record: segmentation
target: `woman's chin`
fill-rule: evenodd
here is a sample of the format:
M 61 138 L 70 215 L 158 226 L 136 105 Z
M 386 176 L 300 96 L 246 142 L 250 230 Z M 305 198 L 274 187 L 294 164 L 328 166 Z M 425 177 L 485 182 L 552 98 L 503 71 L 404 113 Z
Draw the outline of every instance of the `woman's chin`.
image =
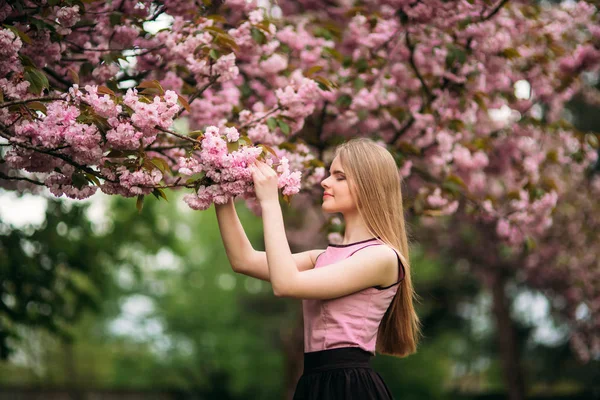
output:
M 324 211 L 331 212 L 335 212 L 334 207 L 333 207 L 325 202 L 322 203 L 322 208 Z

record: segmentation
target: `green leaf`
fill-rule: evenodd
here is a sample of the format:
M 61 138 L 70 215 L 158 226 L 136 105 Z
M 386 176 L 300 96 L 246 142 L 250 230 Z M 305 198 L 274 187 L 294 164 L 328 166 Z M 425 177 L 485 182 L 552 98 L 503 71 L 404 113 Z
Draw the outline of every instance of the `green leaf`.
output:
M 209 52 L 209 56 L 216 61 L 219 57 L 219 53 L 215 49 L 211 49 Z
M 207 26 L 203 28 L 203 29 L 207 31 L 212 32 L 216 34 L 220 33 L 222 34 L 226 34 L 226 33 L 223 29 L 218 27 L 219 26 Z
M 536 249 L 537 245 L 536 241 L 531 237 L 529 236 L 527 236 L 525 241 L 525 245 L 526 249 L 528 252 L 532 251 Z
M 461 186 L 455 182 L 447 181 L 443 183 L 442 184 L 442 188 L 448 191 L 454 193 L 452 194 L 457 194 L 461 192 Z
M 357 92 L 358 91 L 363 88 L 364 88 L 365 84 L 365 82 L 364 80 L 360 78 L 356 78 L 354 81 L 354 88 Z
M 93 183 L 97 186 L 100 186 L 101 184 L 97 177 L 95 175 L 88 173 L 86 173 L 84 174 L 88 181 Z
M 447 178 L 447 182 L 451 182 L 456 184 L 465 189 L 469 189 L 463 180 L 463 179 L 456 175 L 452 174 L 450 174 Z
M 468 25 L 472 23 L 472 20 L 470 16 L 469 15 L 466 19 L 459 21 L 458 26 L 459 29 L 464 30 Z
M 520 53 L 514 48 L 507 48 L 503 50 L 501 54 L 506 58 L 509 59 L 513 59 L 521 57 Z
M 139 195 L 137 196 L 136 207 L 139 213 L 141 213 L 143 207 L 144 195 Z
M 324 47 L 322 51 L 322 54 L 329 54 L 339 62 L 341 63 L 343 61 L 343 57 L 341 53 L 335 49 L 334 48 Z
M 593 148 L 596 149 L 600 148 L 599 139 L 597 135 L 598 134 L 587 133 L 589 134 L 585 134 L 585 139 L 588 144 Z
M 79 71 L 80 75 L 85 76 L 90 75 L 94 69 L 94 65 L 92 63 L 88 62 L 83 62 L 85 63 L 82 63 Z
M 186 180 L 186 184 L 190 184 L 194 182 L 199 181 L 205 177 L 206 173 L 205 171 L 201 171 L 200 173 L 196 173 Z
M 354 65 L 357 71 L 357 72 L 361 73 L 366 72 L 369 67 L 367 60 L 363 57 L 361 57 Z
M 420 149 L 411 143 L 406 141 L 401 141 L 398 145 L 399 150 L 404 154 L 409 154 L 420 155 L 421 153 Z
M 463 121 L 458 119 L 454 119 L 449 122 L 449 128 L 457 132 L 462 131 L 465 129 L 465 125 Z
M 31 83 L 29 88 L 31 92 L 38 95 L 41 94 L 44 88 L 49 88 L 49 83 L 47 78 L 45 74 L 41 71 L 37 69 L 26 67 L 25 69 L 24 78 Z
M 84 187 L 89 186 L 88 184 L 89 182 L 86 178 L 84 174 L 80 172 L 75 172 L 77 173 L 73 173 L 71 177 L 73 184 L 76 188 L 80 190 Z
M 282 132 L 286 135 L 289 135 L 290 133 L 290 128 L 288 124 L 281 120 L 277 119 L 277 123 Z
M 239 45 L 236 43 L 234 38 L 228 34 L 219 33 L 215 38 L 215 42 L 221 46 L 221 47 L 231 51 L 239 51 Z M 265 38 L 265 44 L 266 42 L 266 36 Z
M 227 142 L 228 153 L 231 153 L 238 150 L 239 148 L 239 141 L 234 141 L 236 142 Z
M 323 69 L 323 67 L 319 65 L 315 65 L 307 70 L 304 74 L 307 77 L 311 77 L 314 73 L 319 71 Z
M 258 144 L 258 147 L 261 147 L 264 151 L 268 151 L 269 152 L 276 158 L 278 158 L 278 156 L 276 152 L 269 146 L 264 144 Z
M 446 68 L 452 68 L 456 62 L 463 65 L 466 60 L 466 52 L 462 49 L 458 47 L 453 45 L 449 45 L 447 54 L 446 59 Z
M 274 130 L 277 126 L 277 121 L 272 117 L 271 117 L 267 119 L 267 124 L 270 130 Z
M 115 11 L 111 13 L 109 18 L 111 26 L 113 26 L 120 25 L 121 23 L 123 14 L 121 12 Z
M 45 114 L 47 114 L 47 110 L 46 106 L 42 103 L 38 101 L 33 101 L 35 102 L 31 102 L 27 103 L 27 107 L 30 109 L 43 112 Z
M 141 82 L 137 87 L 140 88 L 156 89 L 162 95 L 164 95 L 164 90 L 160 84 L 158 80 L 154 79 L 155 80 L 149 80 Z
M 201 130 L 195 130 L 188 133 L 188 137 L 190 137 L 196 140 L 200 140 L 203 138 L 204 134 L 205 133 Z
M 405 120 L 408 116 L 409 115 L 405 109 L 401 107 L 394 107 L 389 110 L 389 111 L 391 115 L 399 121 L 401 122 Z
M 268 20 L 263 20 L 263 21 L 255 25 L 258 28 L 266 34 L 270 34 L 270 30 L 269 28 L 270 24 Z
M 254 41 L 255 41 L 259 44 L 265 44 L 266 42 L 266 37 L 264 33 L 260 30 L 254 27 L 252 27 L 251 30 L 251 35 Z
M 488 110 L 488 108 L 485 102 L 486 94 L 483 92 L 476 92 L 474 95 L 474 100 L 482 110 L 487 112 Z
M 352 103 L 352 98 L 351 96 L 347 94 L 343 94 L 337 99 L 335 104 L 341 107 L 349 107 Z
M 168 163 L 163 159 L 158 157 L 154 157 L 149 160 L 152 164 L 156 166 L 164 175 L 165 173 L 165 172 L 170 170 Z
M 37 65 L 34 60 L 30 57 L 26 55 L 22 54 L 18 54 L 20 55 L 18 56 L 21 62 L 24 67 L 30 67 L 36 69 L 37 69 Z
M 189 113 L 191 113 L 191 108 L 188 102 L 185 98 L 178 94 L 178 100 L 179 102 L 184 108 Z
M 80 81 L 78 73 L 71 67 L 69 67 L 68 66 L 67 71 L 73 83 L 79 85 Z
M 321 27 L 316 27 L 314 31 L 314 36 L 317 37 L 321 37 L 326 39 L 327 40 L 333 40 L 334 38 L 332 34 L 328 29 Z
M 161 188 L 155 188 L 152 193 L 158 200 L 159 198 L 159 196 L 163 198 L 168 202 L 168 199 L 164 192 Z
M 110 88 L 100 85 L 102 86 L 98 86 L 97 91 L 100 94 L 108 94 L 109 96 L 116 97 L 116 94 Z
M 211 19 L 215 21 L 216 22 L 227 23 L 227 21 L 225 17 L 221 15 L 215 14 L 211 14 L 206 17 L 207 19 Z
M 316 76 L 318 77 L 314 77 L 313 80 L 327 87 L 327 90 L 330 90 L 333 86 L 332 82 L 329 80 L 321 76 Z

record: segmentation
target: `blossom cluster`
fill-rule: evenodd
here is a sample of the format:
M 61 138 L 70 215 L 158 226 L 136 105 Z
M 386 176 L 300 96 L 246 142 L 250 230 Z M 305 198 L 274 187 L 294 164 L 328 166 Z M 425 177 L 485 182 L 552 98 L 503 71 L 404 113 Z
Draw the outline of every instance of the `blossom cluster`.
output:
M 402 158 L 400 174 L 409 181 L 426 210 L 439 216 L 459 211 L 459 189 L 480 205 L 482 218 L 496 220 L 498 237 L 513 245 L 531 235 L 538 235 L 549 226 L 551 212 L 564 184 L 557 171 L 566 168 L 577 174 L 595 161 L 595 150 L 566 129 L 549 129 L 540 121 L 556 122 L 565 103 L 581 89 L 581 74 L 599 70 L 599 33 L 595 8 L 585 1 L 538 9 L 534 19 L 526 5 L 517 2 L 500 8 L 481 0 L 453 3 L 436 0 L 424 2 L 369 2 L 350 13 L 343 6 L 323 8 L 311 0 L 278 3 L 285 17 L 277 21 L 254 1 L 235 0 L 223 3 L 219 16 L 190 18 L 197 10 L 191 5 L 174 0 L 165 2 L 164 12 L 173 18 L 169 28 L 152 33 L 140 30 L 140 21 L 156 17 L 149 3 L 124 1 L 116 11 L 111 3 L 99 2 L 69 7 L 51 6 L 48 10 L 50 29 L 36 29 L 21 21 L 0 30 L 0 87 L 5 101 L 23 101 L 47 92 L 49 96 L 68 92 L 67 98 L 30 109 L 35 118 L 24 116 L 25 109 L 0 108 L 0 123 L 11 128 L 4 138 L 14 144 L 5 157 L 13 170 L 53 174 L 52 187 L 83 189 L 81 177 L 93 181 L 88 175 L 70 173 L 65 165 L 91 167 L 105 193 L 131 196 L 150 193 L 159 182 L 176 187 L 179 178 L 205 174 L 192 198 L 197 209 L 232 195 L 248 195 L 248 175 L 243 166 L 263 149 L 249 144 L 270 146 L 278 156 L 275 161 L 284 195 L 317 188 L 325 172 L 305 143 L 318 143 L 322 152 L 342 139 L 357 135 L 375 136 Z M 176 117 L 185 118 L 191 132 L 204 132 L 191 152 L 189 142 L 178 140 L 169 131 Z M 122 97 L 109 89 L 141 76 L 158 84 L 150 96 L 130 87 Z M 20 21 L 18 9 L 0 8 L 0 21 Z M 75 29 L 89 11 L 96 23 L 92 30 Z M 427 187 L 417 177 L 423 170 L 437 183 Z M 515 86 L 527 82 L 528 95 L 515 96 Z M 194 100 L 183 111 L 177 92 Z M 125 51 L 136 63 L 120 64 L 118 55 Z M 61 156 L 38 152 L 38 147 Z M 509 117 L 494 117 L 501 110 Z
M 184 200 L 192 209 L 203 210 L 209 208 L 212 203 L 223 204 L 233 197 L 241 196 L 245 198 L 250 197 L 254 194 L 252 174 L 249 167 L 263 151 L 261 147 L 245 146 L 233 152 L 228 152 L 227 142 L 237 142 L 239 138 L 239 133 L 235 127 L 227 127 L 222 130 L 215 126 L 209 126 L 204 133 L 201 142 L 202 150 L 186 158 L 182 157 L 178 159 L 179 174 L 190 175 L 203 172 L 214 183 L 200 186 L 195 194 L 184 195 Z M 290 171 L 289 161 L 285 156 L 281 156 L 277 167 L 278 177 L 278 185 L 284 195 L 291 195 L 299 192 L 301 180 L 301 171 Z M 273 166 L 272 158 L 266 158 L 267 165 Z

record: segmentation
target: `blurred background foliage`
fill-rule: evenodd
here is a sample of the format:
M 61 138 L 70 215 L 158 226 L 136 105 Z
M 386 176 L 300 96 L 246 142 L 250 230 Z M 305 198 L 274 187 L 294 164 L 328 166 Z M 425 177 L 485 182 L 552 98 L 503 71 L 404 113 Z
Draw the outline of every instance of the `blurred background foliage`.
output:
M 123 389 L 149 399 L 151 393 L 165 393 L 168 399 L 283 399 L 295 385 L 294 365 L 298 364 L 298 349 L 302 349 L 300 300 L 275 298 L 268 283 L 231 272 L 220 237 L 214 209 L 196 213 L 188 208 L 177 193 L 169 192 L 169 203 L 146 198 L 141 214 L 136 210 L 135 200 L 97 195 L 105 206 L 100 218 L 90 218 L 90 201 L 78 202 L 51 197 L 47 201 L 45 220 L 41 226 L 13 226 L 0 219 L 0 400 L 27 392 L 48 393 L 60 387 L 73 398 L 86 398 L 83 394 L 94 389 L 114 394 L 103 398 L 129 398 L 113 391 Z M 504 399 L 505 392 L 490 293 L 471 272 L 468 261 L 441 245 L 431 246 L 425 238 L 413 242 L 411 258 L 416 289 L 421 298 L 417 309 L 424 325 L 424 338 L 417 353 L 405 359 L 377 355 L 372 363 L 398 399 Z M 568 344 L 569 327 L 549 309 L 543 294 L 510 283 L 510 314 L 517 333 L 525 382 L 531 399 L 600 399 L 600 359 L 584 365 L 578 363 Z M 238 215 L 255 249 L 263 251 L 262 221 L 241 203 L 236 204 Z M 600 116 L 575 99 L 569 106 L 569 119 L 585 130 L 600 132 Z M 409 219 L 416 237 L 429 234 L 419 219 Z M 284 207 L 285 221 L 296 221 L 303 216 Z
M 300 300 L 275 298 L 268 283 L 231 272 L 220 237 L 214 209 L 196 213 L 185 206 L 176 193 L 169 193 L 169 203 L 146 199 L 141 215 L 136 211 L 134 199 L 108 198 L 101 222 L 91 220 L 86 213 L 89 203 L 49 199 L 43 226 L 15 228 L 3 222 L 1 236 L 2 304 L 11 304 L 11 312 L 1 312 L 3 346 L 7 357 L 0 364 L 0 388 L 67 388 L 77 394 L 89 389 L 120 389 L 169 392 L 177 398 L 204 399 L 282 399 L 294 384 L 290 366 L 294 361 L 288 342 L 301 343 L 302 337 L 292 335 L 300 317 Z M 403 360 L 379 355 L 373 359 L 374 368 L 381 374 L 398 399 L 439 399 L 502 398 L 503 386 L 489 294 L 472 275 L 462 261 L 443 249 L 425 249 L 415 242 L 411 253 L 415 284 L 421 299 L 417 308 L 423 322 L 425 337 L 417 353 Z M 598 395 L 598 359 L 586 365 L 577 363 L 567 344 L 567 329 L 548 312 L 541 320 L 530 317 L 533 304 L 521 304 L 511 310 L 522 349 L 522 362 L 531 398 L 584 398 Z M 235 206 L 249 238 L 256 250 L 264 250 L 261 220 L 240 203 Z M 556 339 L 540 342 L 533 333 L 543 323 Z M 539 297 L 534 292 L 515 293 L 525 303 Z M 415 220 L 412 229 L 419 232 L 419 220 Z

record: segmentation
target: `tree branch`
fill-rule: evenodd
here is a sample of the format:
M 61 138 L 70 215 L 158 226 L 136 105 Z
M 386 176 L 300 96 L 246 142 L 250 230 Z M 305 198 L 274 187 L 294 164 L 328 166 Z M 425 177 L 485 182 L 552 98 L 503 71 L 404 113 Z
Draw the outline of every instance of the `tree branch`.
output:
M 43 67 L 43 70 L 49 75 L 57 81 L 61 83 L 67 87 L 68 88 L 72 86 L 73 86 L 73 82 L 70 81 L 61 76 L 55 71 L 52 69 L 48 67 Z
M 501 0 L 487 16 L 481 18 L 478 22 L 483 22 L 488 20 L 492 18 L 495 14 L 499 12 L 499 10 L 510 0 Z
M 62 154 L 54 153 L 51 151 L 34 147 L 21 143 L 12 142 L 13 145 L 44 154 L 46 154 L 58 158 L 75 167 L 80 170 L 84 171 L 104 180 L 115 183 L 118 183 L 118 181 L 112 180 L 105 177 L 98 172 L 86 166 L 77 163 L 73 161 L 68 157 Z M 6 132 L 6 127 L 2 124 L 0 124 L 0 136 L 10 140 L 11 136 L 8 136 L 10 132 Z
M 30 179 L 26 177 L 12 177 L 0 172 L 0 179 L 11 180 L 19 180 L 26 181 L 40 186 L 44 186 L 46 185 L 42 182 L 37 181 Z
M 412 68 L 420 82 L 427 95 L 427 98 L 430 99 L 433 97 L 431 90 L 425 82 L 421 74 L 416 65 L 414 57 L 415 47 L 410 40 L 409 32 L 407 30 L 405 37 L 406 44 L 410 51 L 410 55 L 409 60 Z
M 239 131 L 240 130 L 249 126 L 253 125 L 253 124 L 262 120 L 268 116 L 280 110 L 282 110 L 281 106 L 278 106 L 264 115 L 264 116 L 257 118 L 239 127 Z
M 60 97 L 42 97 L 38 98 L 32 98 L 24 100 L 20 100 L 16 101 L 2 103 L 0 104 L 0 108 L 10 107 L 10 106 L 14 105 L 23 104 L 36 101 L 53 101 L 57 100 L 68 101 L 67 99 Z
M 209 78 L 209 82 L 203 86 L 200 90 L 194 93 L 188 100 L 188 104 L 191 104 L 194 100 L 202 95 L 204 91 L 205 91 L 217 81 L 220 76 L 220 74 L 216 75 L 214 75 Z M 179 117 L 185 110 L 185 108 L 181 108 L 174 118 L 175 119 Z

